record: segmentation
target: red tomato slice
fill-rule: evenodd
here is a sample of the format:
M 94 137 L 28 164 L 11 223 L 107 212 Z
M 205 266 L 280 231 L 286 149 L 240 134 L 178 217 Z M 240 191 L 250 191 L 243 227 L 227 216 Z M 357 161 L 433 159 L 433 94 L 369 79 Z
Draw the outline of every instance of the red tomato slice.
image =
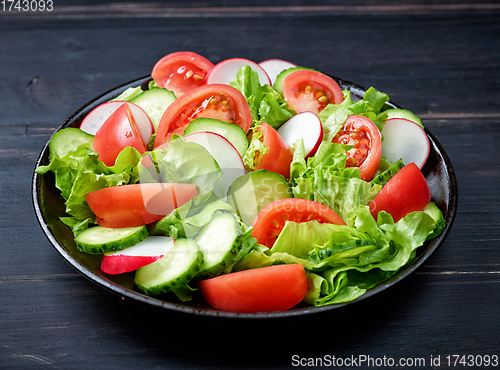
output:
M 376 220 L 379 211 L 383 210 L 391 214 L 395 222 L 399 220 L 409 213 L 423 210 L 431 199 L 432 195 L 426 180 L 419 168 L 413 162 L 405 166 L 392 177 L 385 185 L 382 189 L 369 204 L 371 214 Z
M 167 55 L 160 59 L 155 65 L 152 71 L 152 77 L 158 86 L 174 92 L 175 96 L 178 97 L 204 84 L 207 73 L 214 65 L 207 59 L 202 56 L 192 52 L 176 52 Z
M 291 264 L 289 265 L 277 265 L 236 272 L 201 281 L 199 283 L 200 290 L 207 303 L 220 310 L 239 313 L 249 313 L 283 311 L 293 307 L 302 301 L 309 289 L 308 281 L 304 268 L 301 264 Z
M 288 198 L 275 201 L 263 208 L 259 213 L 253 224 L 252 236 L 256 238 L 260 244 L 264 245 L 271 248 L 285 225 L 287 221 L 301 222 L 312 221 L 317 221 L 321 223 L 330 223 L 340 225 L 345 225 L 345 223 L 339 215 L 325 205 L 309 200 L 294 198 Z
M 263 169 L 281 174 L 283 176 L 288 180 L 290 176 L 290 165 L 293 158 L 293 152 L 274 128 L 266 123 L 262 123 L 260 127 L 255 131 L 263 133 L 261 140 L 265 146 L 269 149 L 267 153 L 262 156 L 258 156 L 253 160 L 256 164 L 256 170 Z
M 299 113 L 309 111 L 317 114 L 329 104 L 339 104 L 343 102 L 344 98 L 340 87 L 332 78 L 319 72 L 308 70 L 299 70 L 286 77 L 282 84 L 283 94 L 285 99 L 292 109 L 296 110 Z
M 124 103 L 107 119 L 95 134 L 93 149 L 99 154 L 98 158 L 108 166 L 113 166 L 118 155 L 126 146 L 131 146 L 137 149 L 142 154 L 146 153 L 147 149 L 130 109 L 127 103 Z
M 359 167 L 361 178 L 366 181 L 370 181 L 374 176 L 379 166 L 381 158 L 381 135 L 376 125 L 369 119 L 363 116 L 355 115 L 350 115 L 346 121 L 343 127 L 334 138 L 331 142 L 355 146 L 347 152 L 348 157 L 346 164 L 347 167 Z
M 169 106 L 161 118 L 157 132 L 155 142 L 155 148 L 169 141 L 174 133 L 182 135 L 189 124 L 193 120 L 200 117 L 213 118 L 240 126 L 247 133 L 252 123 L 252 118 L 251 113 L 245 98 L 238 90 L 227 85 L 219 84 L 212 84 L 199 87 L 185 94 Z
M 157 221 L 177 208 L 186 203 L 191 199 L 198 194 L 197 186 L 193 184 L 175 183 L 146 183 L 142 184 L 133 184 L 117 186 L 96 190 L 85 195 L 85 198 L 92 212 L 96 215 L 96 219 L 99 225 L 106 227 L 115 228 L 132 227 L 144 225 Z

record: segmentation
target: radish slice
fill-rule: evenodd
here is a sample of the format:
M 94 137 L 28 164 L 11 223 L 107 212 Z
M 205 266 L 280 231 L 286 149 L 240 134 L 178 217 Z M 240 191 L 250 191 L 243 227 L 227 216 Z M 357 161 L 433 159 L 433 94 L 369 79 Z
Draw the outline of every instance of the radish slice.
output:
M 291 118 L 278 128 L 278 132 L 289 146 L 292 147 L 297 140 L 301 138 L 303 139 L 306 158 L 315 154 L 323 138 L 323 128 L 320 120 L 317 115 L 311 112 L 303 112 L 296 115 Z
M 292 63 L 285 60 L 277 59 L 269 59 L 259 63 L 259 66 L 262 67 L 269 77 L 273 85 L 279 73 L 286 69 L 293 68 L 297 67 L 297 65 Z
M 427 160 L 430 150 L 430 142 L 424 130 L 416 123 L 406 119 L 399 118 L 387 119 L 382 132 L 383 139 L 382 144 L 382 154 L 389 161 L 396 161 L 401 159 L 405 165 L 414 162 L 421 170 Z
M 219 166 L 223 173 L 220 179 L 214 184 L 214 193 L 220 198 L 225 200 L 227 196 L 227 192 L 229 187 L 236 178 L 245 174 L 245 169 L 243 161 L 239 153 L 229 141 L 220 135 L 210 132 L 200 131 L 186 136 L 184 137 L 187 141 L 196 143 L 206 148 L 212 155 L 219 165 Z
M 228 85 L 232 81 L 233 81 L 241 67 L 247 65 L 251 67 L 258 75 L 261 86 L 265 84 L 270 85 L 271 83 L 270 79 L 265 70 L 256 63 L 250 60 L 241 58 L 231 58 L 233 59 L 228 59 L 221 62 L 212 67 L 207 74 L 205 84 L 224 84 Z
M 155 236 L 147 236 L 144 240 L 133 246 L 120 251 L 113 252 L 104 254 L 101 263 L 101 271 L 108 274 L 120 274 L 136 270 L 153 262 L 164 256 L 172 247 L 174 244 L 174 239 L 169 237 Z
M 90 134 L 95 135 L 96 133 L 103 124 L 111 115 L 114 112 L 125 103 L 129 105 L 134 119 L 140 131 L 143 141 L 147 145 L 152 135 L 154 130 L 152 122 L 148 115 L 142 108 L 135 104 L 130 102 L 116 101 L 111 101 L 102 104 L 95 108 L 85 117 L 80 126 L 80 129 Z

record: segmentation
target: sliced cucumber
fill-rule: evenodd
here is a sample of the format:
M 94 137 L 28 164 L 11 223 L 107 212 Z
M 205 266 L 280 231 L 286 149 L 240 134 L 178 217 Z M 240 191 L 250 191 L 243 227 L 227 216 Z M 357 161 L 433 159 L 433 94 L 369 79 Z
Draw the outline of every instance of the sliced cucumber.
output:
M 81 144 L 87 143 L 90 149 L 93 149 L 94 135 L 89 134 L 85 132 L 78 128 L 69 127 L 61 130 L 55 133 L 49 143 L 50 159 L 51 160 L 54 158 L 56 154 L 61 158 L 65 156 L 70 152 L 76 150 Z
M 162 116 L 165 111 L 176 99 L 174 93 L 168 90 L 162 88 L 155 87 L 144 91 L 132 99 L 131 102 L 136 104 L 142 108 L 147 113 L 151 120 L 156 131 Z
M 292 194 L 291 188 L 289 183 L 283 176 L 273 172 L 265 170 L 258 170 L 249 173 L 236 179 L 229 188 L 228 193 L 228 201 L 240 217 L 243 223 L 248 226 L 252 225 L 257 215 L 265 206 L 278 199 L 291 198 Z
M 444 229 L 446 225 L 446 221 L 445 221 L 443 213 L 441 211 L 434 202 L 430 201 L 428 204 L 424 209 L 423 212 L 424 212 L 431 216 L 434 220 L 436 224 L 436 227 L 431 234 L 429 234 L 426 240 L 428 240 L 432 239 L 440 234 Z
M 400 170 L 404 167 L 402 160 L 400 160 L 394 163 L 394 164 L 378 175 L 371 180 L 371 184 L 372 183 L 378 184 L 383 186 L 384 185 Z
M 142 226 L 126 228 L 108 228 L 100 226 L 96 226 L 87 229 L 77 235 L 75 239 L 76 244 L 79 251 L 92 254 L 102 254 L 125 249 L 134 245 L 145 239 L 149 234 L 146 226 Z
M 393 109 L 388 109 L 382 112 L 383 113 L 387 114 L 387 119 L 397 118 L 401 118 L 409 120 L 414 122 L 421 126 L 423 129 L 424 127 L 420 118 L 410 111 L 405 109 L 397 108 L 391 108 Z
M 200 268 L 199 276 L 202 278 L 207 278 L 219 275 L 235 262 L 241 247 L 236 241 L 241 232 L 241 228 L 235 217 L 229 213 L 221 213 L 202 229 L 195 239 L 203 255 L 204 261 Z
M 198 272 L 203 261 L 203 255 L 195 241 L 190 239 L 180 238 L 175 241 L 174 245 L 163 257 L 152 263 L 137 270 L 135 277 L 135 282 L 138 287 L 148 295 L 155 295 L 165 293 L 185 286 Z
M 184 132 L 184 136 L 195 132 L 206 131 L 218 134 L 222 136 L 226 139 L 236 148 L 242 158 L 248 148 L 249 143 L 244 130 L 240 126 L 221 121 L 217 119 L 209 118 L 197 118 L 191 122 Z
M 308 70 L 315 71 L 314 69 L 303 67 L 298 66 L 298 67 L 289 68 L 284 70 L 277 76 L 275 81 L 273 85 L 273 88 L 277 91 L 282 95 L 283 95 L 282 84 L 286 77 L 292 73 L 301 70 Z

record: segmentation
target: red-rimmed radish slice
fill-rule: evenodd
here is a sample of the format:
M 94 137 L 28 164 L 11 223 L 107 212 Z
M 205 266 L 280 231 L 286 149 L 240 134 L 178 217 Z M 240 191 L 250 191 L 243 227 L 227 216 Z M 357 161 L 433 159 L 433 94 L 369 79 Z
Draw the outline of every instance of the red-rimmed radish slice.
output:
M 265 70 L 256 63 L 250 60 L 241 58 L 232 58 L 220 62 L 210 69 L 206 77 L 206 84 L 228 84 L 233 81 L 241 67 L 247 65 L 251 67 L 253 71 L 257 72 L 259 79 L 261 85 L 268 84 L 266 85 L 271 85 L 270 79 Z
M 382 143 L 382 155 L 389 161 L 396 161 L 401 159 L 405 165 L 414 162 L 421 170 L 427 160 L 430 150 L 430 143 L 426 133 L 418 124 L 409 120 L 400 118 L 387 119 L 382 131 L 383 140 Z
M 104 123 L 118 108 L 124 104 L 128 105 L 141 134 L 142 138 L 146 145 L 148 144 L 154 130 L 152 122 L 146 112 L 140 107 L 134 103 L 121 101 L 111 101 L 102 104 L 95 108 L 85 117 L 80 126 L 80 129 L 90 134 L 95 135 L 99 129 Z
M 169 237 L 157 236 L 147 236 L 144 240 L 133 246 L 119 251 L 104 254 L 101 263 L 101 271 L 108 274 L 120 274 L 134 271 L 155 261 L 162 257 L 171 249 L 174 244 L 174 239 Z
M 296 115 L 291 118 L 278 128 L 278 132 L 282 137 L 285 143 L 292 147 L 296 141 L 301 138 L 303 139 L 306 158 L 315 154 L 323 138 L 323 128 L 320 120 L 317 115 L 311 112 L 304 112 Z
M 262 67 L 269 77 L 273 85 L 277 77 L 283 70 L 297 67 L 297 65 L 288 61 L 280 59 L 269 59 L 259 63 L 259 66 Z
M 186 140 L 203 146 L 210 152 L 219 165 L 219 166 L 223 173 L 214 186 L 214 193 L 222 199 L 226 199 L 228 188 L 236 178 L 245 174 L 245 169 L 243 161 L 239 153 L 231 143 L 221 135 L 209 132 L 201 131 L 185 136 Z

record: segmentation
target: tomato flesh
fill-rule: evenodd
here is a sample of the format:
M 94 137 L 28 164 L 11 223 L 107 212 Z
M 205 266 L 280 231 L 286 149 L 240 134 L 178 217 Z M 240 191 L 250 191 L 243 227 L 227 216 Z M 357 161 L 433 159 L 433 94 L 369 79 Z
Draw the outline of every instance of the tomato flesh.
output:
M 283 94 L 285 99 L 292 109 L 296 110 L 299 113 L 307 111 L 317 114 L 325 108 L 329 104 L 340 104 L 343 100 L 343 94 L 338 84 L 330 77 L 318 72 L 307 70 L 299 70 L 286 77 L 282 84 Z
M 219 120 L 240 126 L 247 133 L 252 123 L 251 113 L 247 103 L 242 94 L 237 90 L 227 85 L 212 84 L 199 87 L 185 94 L 169 106 L 163 115 L 160 121 L 155 142 L 155 148 L 170 140 L 173 134 L 183 135 L 185 130 L 191 121 L 199 117 L 219 119 Z
M 426 180 L 419 168 L 413 162 L 405 166 L 392 177 L 370 203 L 369 206 L 372 216 L 377 219 L 378 214 L 382 209 L 392 215 L 394 222 L 398 221 L 409 213 L 423 210 L 431 199 L 432 195 L 430 189 Z
M 309 286 L 304 267 L 300 264 L 290 264 L 288 265 L 277 265 L 236 272 L 201 281 L 199 283 L 200 290 L 207 303 L 220 310 L 238 313 L 250 313 L 283 311 L 291 308 L 301 302 L 309 290 Z
M 198 194 L 197 186 L 193 184 L 175 183 L 145 183 L 143 184 L 133 184 L 117 186 L 96 190 L 85 195 L 85 198 L 91 210 L 96 216 L 98 224 L 105 227 L 116 228 L 132 227 L 145 225 L 157 221 L 177 208 L 186 203 L 191 199 Z
M 135 148 L 143 155 L 147 150 L 146 145 L 143 140 L 128 104 L 125 103 L 112 113 L 95 134 L 93 150 L 99 154 L 99 159 L 108 166 L 113 166 L 119 153 L 127 146 L 131 146 Z
M 293 158 L 293 152 L 274 128 L 266 123 L 262 123 L 260 127 L 255 131 L 263 133 L 261 140 L 268 149 L 268 152 L 261 156 L 260 155 L 254 160 L 256 164 L 256 170 L 263 169 L 281 174 L 283 176 L 288 180 L 290 176 L 290 165 Z
M 178 97 L 204 84 L 207 73 L 213 67 L 213 63 L 200 55 L 192 52 L 176 52 L 167 55 L 158 61 L 155 65 L 152 72 L 152 77 L 158 86 L 170 90 Z
M 257 216 L 253 224 L 252 236 L 256 238 L 260 244 L 267 246 L 271 249 L 285 225 L 287 221 L 299 222 L 316 221 L 320 223 L 330 223 L 340 225 L 345 225 L 345 223 L 339 215 L 325 205 L 310 200 L 295 198 L 279 199 L 271 203 L 262 209 Z
M 352 145 L 353 148 L 346 152 L 347 156 L 346 167 L 358 167 L 360 171 L 361 179 L 369 181 L 373 178 L 379 166 L 381 158 L 381 136 L 380 132 L 374 123 L 369 119 L 363 116 L 355 115 L 350 115 L 346 121 L 343 127 L 332 140 L 332 142 L 347 145 Z

